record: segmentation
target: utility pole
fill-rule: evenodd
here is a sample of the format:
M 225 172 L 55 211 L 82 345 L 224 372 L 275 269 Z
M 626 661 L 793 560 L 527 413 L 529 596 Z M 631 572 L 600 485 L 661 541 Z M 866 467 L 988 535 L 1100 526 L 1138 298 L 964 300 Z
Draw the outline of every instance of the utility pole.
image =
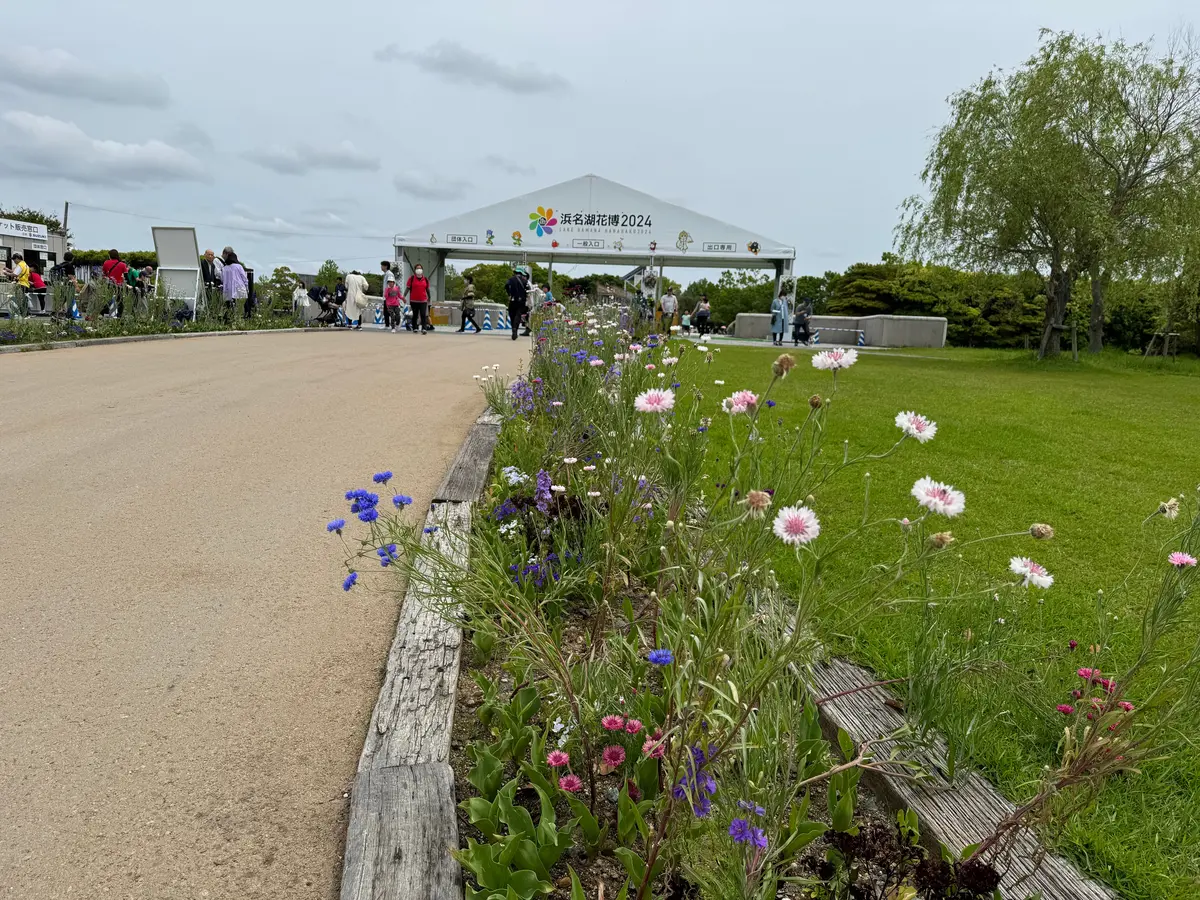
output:
M 68 231 L 69 205 L 69 201 L 64 201 L 64 211 L 62 219 L 62 228 L 63 236 L 65 237 Z

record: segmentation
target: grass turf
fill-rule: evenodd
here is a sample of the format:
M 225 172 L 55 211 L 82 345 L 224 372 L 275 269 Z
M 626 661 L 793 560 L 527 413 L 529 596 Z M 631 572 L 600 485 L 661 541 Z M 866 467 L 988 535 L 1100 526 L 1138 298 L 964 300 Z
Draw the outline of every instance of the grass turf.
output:
M 924 474 L 955 485 L 967 495 L 967 513 L 947 524 L 960 540 L 1028 529 L 1033 522 L 1052 523 L 1058 534 L 1050 543 L 1017 537 L 968 549 L 960 589 L 1005 580 L 1009 556 L 1030 555 L 1054 573 L 1055 585 L 1046 593 L 1008 590 L 998 602 L 990 595 L 949 604 L 934 614 L 920 601 L 872 616 L 849 633 L 834 638 L 839 650 L 875 668 L 883 678 L 904 673 L 909 652 L 932 626 L 951 637 L 982 641 L 1014 670 L 1034 659 L 1057 661 L 1065 692 L 1075 664 L 1094 664 L 1094 658 L 1067 655 L 1069 638 L 1088 648 L 1102 615 L 1111 631 L 1103 658 L 1105 671 L 1120 671 L 1137 649 L 1141 612 L 1162 571 L 1160 545 L 1174 531 L 1160 518 L 1141 526 L 1162 500 L 1197 488 L 1200 439 L 1200 360 L 1141 360 L 1112 352 L 1074 364 L 1068 358 L 1037 363 L 1025 352 L 952 350 L 860 355 L 858 365 L 840 375 L 825 453 L 840 456 L 843 439 L 856 452 L 887 449 L 899 437 L 893 420 L 898 411 L 913 409 L 938 422 L 938 437 L 926 446 L 908 442 L 897 456 L 871 465 L 871 516 L 913 516 L 919 512 L 908 490 Z M 1193 826 L 1200 821 L 1200 754 L 1193 746 L 1109 785 L 1096 806 L 1079 818 L 1060 836 L 1060 847 L 1128 898 L 1166 900 L 1200 897 L 1200 846 Z M 1012 798 L 1025 797 L 1044 765 L 1054 763 L 1061 725 L 1042 703 L 1010 692 L 996 694 L 968 714 L 976 719 L 969 748 L 974 761 Z M 725 347 L 701 378 L 723 379 L 705 403 L 741 388 L 762 389 L 777 350 Z M 844 535 L 863 515 L 862 468 L 840 475 L 822 490 L 815 503 L 826 535 Z M 831 375 L 813 369 L 801 350 L 798 367 L 772 394 L 779 404 L 767 414 L 791 424 L 804 418 L 810 393 L 829 394 Z M 900 544 L 898 529 L 884 530 L 858 540 L 834 565 L 830 578 L 851 578 L 872 562 L 896 558 Z M 1149 571 L 1118 590 L 1139 555 Z M 791 560 L 782 554 L 778 568 L 786 585 Z M 1102 611 L 1096 591 L 1105 590 Z

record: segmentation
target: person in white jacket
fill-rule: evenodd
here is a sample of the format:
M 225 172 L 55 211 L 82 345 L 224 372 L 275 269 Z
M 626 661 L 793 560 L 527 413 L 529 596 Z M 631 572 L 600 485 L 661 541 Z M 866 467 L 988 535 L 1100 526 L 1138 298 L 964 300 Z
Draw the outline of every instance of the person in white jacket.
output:
M 347 296 L 344 308 L 344 313 L 348 321 L 354 322 L 355 330 L 360 330 L 362 325 L 362 316 L 367 306 L 367 298 L 368 282 L 362 274 L 353 270 L 346 278 Z

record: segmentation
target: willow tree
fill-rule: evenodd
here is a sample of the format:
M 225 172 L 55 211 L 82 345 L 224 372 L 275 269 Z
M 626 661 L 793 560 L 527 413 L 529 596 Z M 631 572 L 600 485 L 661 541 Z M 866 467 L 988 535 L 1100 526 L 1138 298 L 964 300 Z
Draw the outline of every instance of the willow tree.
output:
M 1200 77 L 1194 43 L 1178 37 L 1165 57 L 1155 58 L 1149 46 L 1044 32 L 1037 53 L 1013 72 L 997 71 L 951 98 L 951 120 L 939 131 L 922 174 L 930 196 L 909 198 L 898 234 L 900 248 L 910 254 L 944 259 L 954 264 L 993 269 L 1029 268 L 1045 278 L 1046 306 L 1041 354 L 1057 352 L 1073 287 L 1079 276 L 1090 275 L 1092 296 L 1089 346 L 1094 350 L 1102 348 L 1104 289 L 1113 276 L 1146 274 L 1179 250 L 1168 243 L 1176 231 L 1164 226 L 1180 195 L 1196 183 L 1200 153 Z

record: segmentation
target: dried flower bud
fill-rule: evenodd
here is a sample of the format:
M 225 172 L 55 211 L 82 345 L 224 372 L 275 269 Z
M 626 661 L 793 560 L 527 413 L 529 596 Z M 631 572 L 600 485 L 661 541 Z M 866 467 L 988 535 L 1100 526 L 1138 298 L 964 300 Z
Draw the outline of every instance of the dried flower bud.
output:
M 796 360 L 792 355 L 784 353 L 779 356 L 772 365 L 772 372 L 776 377 L 783 378 L 796 366 Z
M 1053 538 L 1055 534 L 1053 527 L 1047 524 L 1036 523 L 1030 526 L 1029 532 L 1033 538 L 1040 540 L 1049 540 Z
M 963 636 L 963 640 L 968 643 L 972 642 L 974 636 L 972 630 L 969 628 L 964 631 Z
M 810 507 L 816 503 L 814 495 L 809 494 L 806 498 L 805 503 Z
M 808 402 L 810 407 L 815 410 L 820 409 L 823 403 L 822 399 L 819 395 L 815 394 L 810 397 Z
M 1173 497 L 1168 500 L 1161 503 L 1157 512 L 1169 520 L 1173 520 L 1177 518 L 1179 514 L 1179 503 L 1178 498 Z
M 747 493 L 746 499 L 743 502 L 747 505 L 750 515 L 754 518 L 762 518 L 770 507 L 772 502 L 771 495 L 764 491 L 752 490 Z
M 931 546 L 938 550 L 942 550 L 954 543 L 955 539 L 951 532 L 940 532 L 932 535 L 929 539 Z

